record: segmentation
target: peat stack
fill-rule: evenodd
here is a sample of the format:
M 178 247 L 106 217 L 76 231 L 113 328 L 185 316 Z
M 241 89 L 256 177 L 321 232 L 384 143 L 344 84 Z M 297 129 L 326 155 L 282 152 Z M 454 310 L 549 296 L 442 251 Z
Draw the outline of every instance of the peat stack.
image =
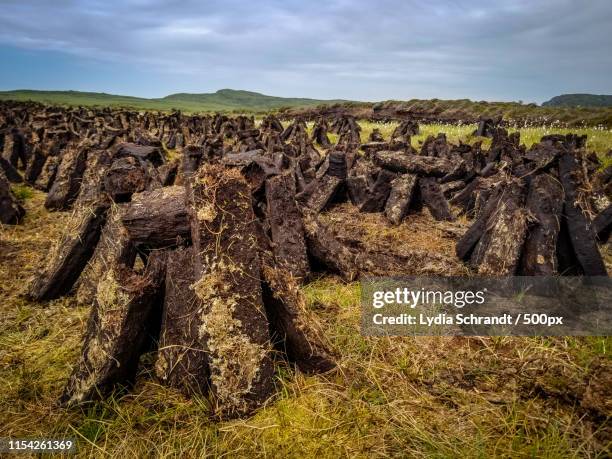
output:
M 420 131 L 418 123 L 412 120 L 403 120 L 394 130 L 391 136 L 392 140 L 396 139 L 400 139 L 409 143 L 410 143 L 411 136 L 417 135 Z
M 328 134 L 329 128 L 327 123 L 325 119 L 319 119 L 315 124 L 313 128 L 311 137 L 313 142 L 315 142 L 324 148 L 328 148 L 332 145 L 329 139 Z
M 608 276 L 596 241 L 605 235 L 606 222 L 609 217 L 604 210 L 601 218 L 591 222 L 589 204 L 580 191 L 586 189 L 588 182 L 583 165 L 583 152 L 567 144 L 558 146 L 544 173 L 535 162 L 520 165 L 522 170 L 528 166 L 534 173 L 523 178 L 497 174 L 486 182 L 481 180 L 471 191 L 472 203 L 476 216 L 472 225 L 457 243 L 456 252 L 459 258 L 470 263 L 481 275 L 538 275 L 577 274 L 593 276 Z
M 488 137 L 493 137 L 496 130 L 502 120 L 501 116 L 495 117 L 483 117 L 481 116 L 478 121 L 478 126 L 476 130 L 472 134 L 473 136 Z
M 139 358 L 148 345 L 147 338 L 155 328 L 151 319 L 159 314 L 159 299 L 165 273 L 165 252 L 153 252 L 148 256 L 146 266 L 142 273 L 136 271 L 132 266 L 117 262 L 109 263 L 98 282 L 79 360 L 68 382 L 60 399 L 61 403 L 68 406 L 88 401 L 108 393 L 119 384 L 126 385 L 132 383 L 137 371 Z M 118 209 L 111 215 L 109 223 L 114 226 L 120 224 L 122 210 Z
M 270 238 L 263 232 L 253 209 L 253 190 L 241 167 L 204 164 L 184 180 L 186 185 L 164 187 L 132 194 L 127 202 L 116 203 L 101 185 L 95 192 L 83 193 L 73 212 L 71 224 L 52 253 L 47 266 L 30 287 L 30 296 L 45 300 L 67 294 L 80 276 L 77 299 L 92 308 L 79 359 L 61 397 L 61 403 L 70 406 L 103 397 L 117 387 L 130 387 L 138 370 L 140 356 L 158 342 L 155 373 L 161 383 L 174 387 L 188 395 L 212 396 L 215 417 L 229 418 L 248 415 L 274 394 L 274 355 L 284 355 L 304 372 L 328 371 L 334 366 L 322 334 L 306 307 L 298 284 L 309 272 L 306 241 L 300 213 L 295 201 L 295 185 L 292 173 L 266 178 L 266 201 L 269 212 Z M 103 177 L 113 168 L 107 153 L 101 168 L 85 177 Z M 142 268 L 137 268 L 137 259 L 143 260 Z
M 10 188 L 10 183 L 1 169 L 0 171 L 0 223 L 13 225 L 19 223 L 25 214 L 25 211 L 19 203 Z
M 193 178 L 188 188 L 188 200 L 194 251 L 195 280 L 193 288 L 200 312 L 194 319 L 198 321 L 199 345 L 207 352 L 211 386 L 216 402 L 216 410 L 226 416 L 246 414 L 265 401 L 273 392 L 273 370 L 269 326 L 262 299 L 258 242 L 255 236 L 254 218 L 248 184 L 237 169 L 226 170 L 217 166 L 203 166 Z

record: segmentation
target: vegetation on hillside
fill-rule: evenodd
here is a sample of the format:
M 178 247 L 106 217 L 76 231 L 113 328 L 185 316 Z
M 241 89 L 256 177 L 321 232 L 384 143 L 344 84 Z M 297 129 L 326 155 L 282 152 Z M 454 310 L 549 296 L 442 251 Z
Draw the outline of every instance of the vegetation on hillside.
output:
M 0 92 L 0 100 L 32 101 L 56 105 L 83 106 L 104 106 L 119 107 L 142 110 L 179 110 L 187 112 L 263 112 L 288 107 L 306 107 L 345 102 L 341 100 L 333 100 L 329 101 L 303 98 L 288 98 L 269 96 L 254 92 L 223 89 L 214 93 L 206 94 L 195 94 L 179 93 L 160 98 L 151 99 L 102 93 L 73 91 L 44 91 L 20 90 Z
M 507 124 L 517 127 L 540 126 L 571 127 L 595 127 L 612 128 L 612 107 L 586 107 L 538 106 L 532 103 L 472 101 L 467 99 L 449 100 L 432 99 L 428 100 L 413 99 L 406 101 L 390 100 L 376 103 L 339 100 L 324 100 L 301 98 L 288 98 L 269 96 L 254 92 L 223 89 L 214 93 L 204 94 L 176 93 L 163 98 L 151 99 L 89 92 L 69 91 L 43 91 L 21 90 L 0 92 L 0 100 L 31 101 L 55 105 L 82 106 L 107 106 L 143 110 L 159 110 L 163 111 L 180 110 L 186 113 L 206 112 L 247 113 L 280 112 L 288 117 L 303 115 L 312 117 L 322 113 L 342 112 L 364 119 L 394 119 L 409 117 L 425 122 L 442 122 L 458 124 L 475 122 L 481 117 L 502 117 Z
M 558 96 L 556 96 L 545 102 L 541 105 L 552 107 L 558 106 L 573 107 L 612 107 L 612 95 L 579 94 L 565 94 Z

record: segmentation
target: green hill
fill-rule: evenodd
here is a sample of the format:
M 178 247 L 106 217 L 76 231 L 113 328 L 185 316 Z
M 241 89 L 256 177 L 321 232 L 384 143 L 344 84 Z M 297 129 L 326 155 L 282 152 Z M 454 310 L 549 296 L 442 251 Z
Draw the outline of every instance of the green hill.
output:
M 168 110 L 177 109 L 188 112 L 207 112 L 211 111 L 232 112 L 242 111 L 251 112 L 261 112 L 283 108 L 315 107 L 314 106 L 347 102 L 343 100 L 322 100 L 303 98 L 288 98 L 269 96 L 254 92 L 227 89 L 223 89 L 213 93 L 192 94 L 182 93 L 174 94 L 161 98 L 150 99 L 101 93 L 73 91 L 46 91 L 26 90 L 0 91 L 0 100 L 32 101 L 57 105 L 96 106 L 108 106 L 147 110 Z
M 221 107 L 227 109 L 234 109 L 263 110 L 276 109 L 284 107 L 311 107 L 326 104 L 349 102 L 345 100 L 322 100 L 303 98 L 289 98 L 269 96 L 254 92 L 240 90 L 222 89 L 214 93 L 210 94 L 193 94 L 183 93 L 173 94 L 165 97 L 160 100 L 170 103 L 201 104 L 207 106 Z
M 206 112 L 245 113 L 260 113 L 283 110 L 287 116 L 310 115 L 315 116 L 323 112 L 331 114 L 345 113 L 366 119 L 396 119 L 408 116 L 425 122 L 434 121 L 453 123 L 473 123 L 481 116 L 495 117 L 502 116 L 509 124 L 530 125 L 599 126 L 612 127 L 612 101 L 606 106 L 603 101 L 610 100 L 612 96 L 570 95 L 558 96 L 540 106 L 515 102 L 497 102 L 475 101 L 466 99 L 452 100 L 433 99 L 391 100 L 376 103 L 339 100 L 322 100 L 303 98 L 289 98 L 269 96 L 255 92 L 227 89 L 223 89 L 212 93 L 199 94 L 179 93 L 151 99 L 91 92 L 69 91 L 44 91 L 26 90 L 0 91 L 0 100 L 34 101 L 53 105 L 76 106 L 119 107 L 138 110 L 159 110 L 168 111 L 177 109 L 187 113 Z M 592 102 L 586 106 L 584 97 Z M 595 105 L 593 97 L 599 100 L 599 105 Z M 577 100 L 584 104 L 579 106 Z
M 612 107 L 612 95 L 577 94 L 566 94 L 557 96 L 542 104 L 543 106 L 556 107 Z

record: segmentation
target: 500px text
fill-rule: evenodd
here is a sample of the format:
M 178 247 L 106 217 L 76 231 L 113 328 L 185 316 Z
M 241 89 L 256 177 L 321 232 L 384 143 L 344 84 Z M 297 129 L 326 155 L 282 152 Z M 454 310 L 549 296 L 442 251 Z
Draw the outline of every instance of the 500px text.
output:
M 372 320 L 375 325 L 425 325 L 429 326 L 438 325 L 541 325 L 550 327 L 554 325 L 563 325 L 563 317 L 544 314 L 521 313 L 514 316 L 510 314 L 504 314 L 497 316 L 480 316 L 473 314 L 458 314 L 452 315 L 444 313 L 431 316 L 423 314 L 417 316 L 409 314 L 402 314 L 395 316 L 388 316 L 378 313 L 373 315 Z

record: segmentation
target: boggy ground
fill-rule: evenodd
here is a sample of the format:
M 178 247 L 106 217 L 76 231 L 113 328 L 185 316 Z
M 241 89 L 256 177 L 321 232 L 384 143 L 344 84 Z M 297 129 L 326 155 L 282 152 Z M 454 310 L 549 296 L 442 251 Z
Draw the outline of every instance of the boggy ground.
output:
M 146 356 L 135 388 L 83 408 L 69 411 L 54 406 L 77 358 L 88 312 L 70 296 L 43 305 L 26 301 L 20 295 L 34 269 L 43 262 L 53 240 L 59 235 L 67 213 L 49 213 L 43 208 L 43 193 L 23 188 L 18 190 L 28 211 L 23 226 L 0 227 L 0 436 L 35 437 L 73 437 L 78 440 L 79 456 L 162 457 L 226 456 L 251 457 L 433 457 L 481 456 L 610 457 L 612 439 L 610 386 L 612 375 L 611 338 L 472 338 L 432 337 L 408 338 L 369 338 L 360 336 L 359 283 L 346 283 L 327 275 L 304 286 L 310 308 L 316 311 L 337 358 L 338 368 L 329 374 L 307 377 L 280 361 L 276 367 L 277 395 L 250 419 L 218 423 L 210 419 L 207 399 L 186 399 L 177 392 L 152 382 L 151 359 Z M 467 222 L 435 223 L 426 214 L 410 217 L 399 227 L 390 228 L 380 214 L 359 214 L 344 204 L 323 215 L 324 220 L 343 230 L 340 236 L 401 251 L 417 248 L 443 256 L 452 254 L 455 241 Z

